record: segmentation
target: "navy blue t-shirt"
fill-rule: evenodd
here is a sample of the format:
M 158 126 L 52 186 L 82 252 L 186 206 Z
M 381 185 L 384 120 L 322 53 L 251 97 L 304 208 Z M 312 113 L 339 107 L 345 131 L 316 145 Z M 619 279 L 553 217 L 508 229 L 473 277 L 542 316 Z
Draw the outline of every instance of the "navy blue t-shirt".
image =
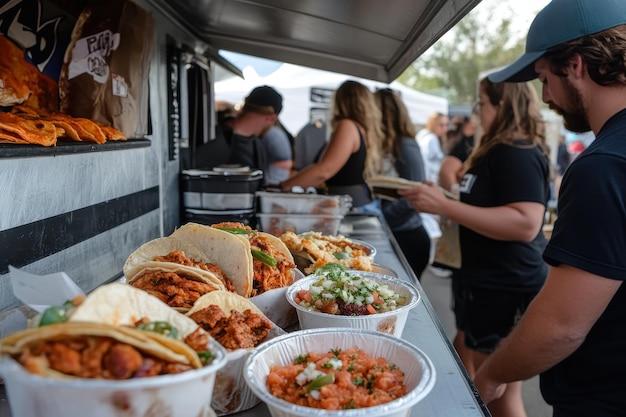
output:
M 517 202 L 535 202 L 546 205 L 549 197 L 549 165 L 548 160 L 538 147 L 523 141 L 517 141 L 515 145 L 497 144 L 466 173 L 460 184 L 460 198 L 462 202 L 481 207 L 495 207 Z M 542 258 L 546 240 L 540 229 L 532 242 L 495 240 L 475 232 L 463 226 L 459 226 L 462 261 L 459 277 L 462 284 L 476 288 L 523 293 L 536 293 L 541 288 L 547 275 L 547 267 Z
M 622 110 L 605 123 L 594 142 L 572 162 L 565 173 L 559 195 L 558 214 L 551 239 L 544 253 L 545 260 L 552 265 L 566 264 L 609 279 L 626 281 L 626 110 Z M 574 353 L 541 375 L 541 387 L 544 398 L 567 415 L 600 417 L 626 415 L 626 287 L 621 286 L 580 347 Z

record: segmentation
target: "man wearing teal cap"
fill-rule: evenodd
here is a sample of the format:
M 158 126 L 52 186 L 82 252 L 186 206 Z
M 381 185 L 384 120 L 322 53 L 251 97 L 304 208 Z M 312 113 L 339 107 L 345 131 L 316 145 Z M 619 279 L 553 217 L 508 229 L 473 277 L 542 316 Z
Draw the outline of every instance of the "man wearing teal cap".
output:
M 626 416 L 626 286 L 621 285 L 626 278 L 626 0 L 553 0 L 536 17 L 529 30 L 525 54 L 509 66 L 489 76 L 493 82 L 520 82 L 537 78 L 543 83 L 543 100 L 554 110 L 561 114 L 566 128 L 576 132 L 593 131 L 597 139 L 566 169 L 559 195 L 558 214 L 551 239 L 544 253 L 544 259 L 551 267 L 546 283 L 514 330 L 476 373 L 475 383 L 486 403 L 502 395 L 508 382 L 523 380 L 541 373 L 541 390 L 546 401 L 553 406 L 553 417 L 585 416 L 589 417 Z

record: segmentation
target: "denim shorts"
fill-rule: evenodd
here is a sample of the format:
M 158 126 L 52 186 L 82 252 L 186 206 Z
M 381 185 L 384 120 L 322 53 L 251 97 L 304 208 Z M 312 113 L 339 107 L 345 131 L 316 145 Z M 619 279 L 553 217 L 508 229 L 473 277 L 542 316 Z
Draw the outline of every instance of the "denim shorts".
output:
M 526 310 L 536 293 L 522 293 L 472 288 L 464 286 L 458 282 L 455 282 L 453 293 L 455 298 L 454 310 L 458 329 L 464 331 L 465 337 L 465 345 L 472 350 L 488 354 L 493 352 L 502 339 L 508 335 Z

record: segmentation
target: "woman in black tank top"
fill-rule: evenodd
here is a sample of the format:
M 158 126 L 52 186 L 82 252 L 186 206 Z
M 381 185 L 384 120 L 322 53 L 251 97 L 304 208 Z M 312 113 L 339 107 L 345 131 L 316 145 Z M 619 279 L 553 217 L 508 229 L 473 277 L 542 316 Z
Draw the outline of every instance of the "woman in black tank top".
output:
M 365 179 L 377 172 L 380 161 L 380 145 L 382 136 L 380 112 L 375 103 L 373 93 L 365 86 L 355 81 L 345 81 L 335 93 L 332 118 L 330 124 L 332 128 L 331 138 L 319 161 L 307 167 L 280 185 L 283 190 L 288 191 L 294 186 L 309 187 L 320 187 L 326 185 L 330 194 L 347 194 L 351 196 L 353 208 L 363 211 L 377 211 Z

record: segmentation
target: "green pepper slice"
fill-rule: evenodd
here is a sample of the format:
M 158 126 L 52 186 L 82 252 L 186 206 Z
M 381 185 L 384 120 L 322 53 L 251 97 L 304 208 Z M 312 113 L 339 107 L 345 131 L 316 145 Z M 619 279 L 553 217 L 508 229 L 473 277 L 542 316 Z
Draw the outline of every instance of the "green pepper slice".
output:
M 238 228 L 220 227 L 216 227 L 216 229 L 222 230 L 228 232 L 232 234 L 254 234 L 255 232 L 251 230 L 247 230 Z
M 264 252 L 260 250 L 252 249 L 251 251 L 252 255 L 254 258 L 271 267 L 276 267 L 277 263 L 276 259 Z
M 315 391 L 313 390 L 318 390 L 323 386 L 334 383 L 335 378 L 335 374 L 333 373 L 327 373 L 329 374 L 324 374 L 317 377 L 309 384 L 308 388 L 308 392 Z
M 170 324 L 166 322 L 162 321 L 155 321 L 153 322 L 145 323 L 137 326 L 137 329 L 147 331 L 158 333 L 169 337 L 174 339 L 178 339 L 178 330 Z
M 44 310 L 39 321 L 38 327 L 65 322 L 68 320 L 68 314 L 69 310 L 76 306 L 70 301 L 66 301 L 62 306 L 51 306 Z
M 349 259 L 350 257 L 350 255 L 346 252 L 335 252 L 333 254 L 335 258 L 340 260 L 343 259 Z
M 213 353 L 211 351 L 207 350 L 208 351 L 204 351 L 198 352 L 198 355 L 202 364 L 204 365 L 208 365 L 209 364 L 213 361 L 214 357 Z

